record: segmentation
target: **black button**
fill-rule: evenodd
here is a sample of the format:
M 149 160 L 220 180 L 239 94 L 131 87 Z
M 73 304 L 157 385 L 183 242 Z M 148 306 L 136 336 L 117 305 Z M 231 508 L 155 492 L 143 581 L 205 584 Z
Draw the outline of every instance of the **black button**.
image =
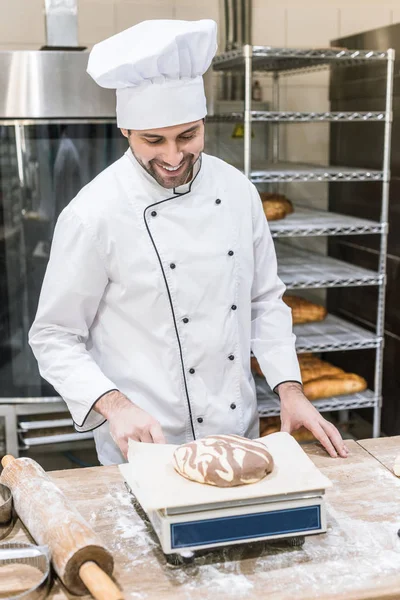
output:
M 195 373 L 195 369 L 193 368 L 192 367 L 189 371 L 190 374 L 194 374 Z
M 184 319 L 183 317 L 183 323 L 187 324 L 189 321 L 189 319 L 185 317 Z
M 216 199 L 215 203 L 218 205 L 221 204 L 221 200 L 220 199 Z
M 231 308 L 232 310 L 236 310 L 237 308 L 237 306 L 236 305 L 232 305 Z
M 203 423 L 203 418 L 199 417 L 200 418 L 197 418 L 198 423 Z
M 171 269 L 175 269 L 176 267 L 177 266 L 173 263 L 171 263 L 170 266 Z
M 157 212 L 156 211 L 152 211 L 151 214 L 152 217 L 156 217 L 157 216 Z
M 233 361 L 235 357 L 233 356 L 235 355 L 229 355 L 228 359 L 229 357 L 229 360 Z
M 228 253 L 229 256 L 233 256 L 234 255 L 234 251 L 230 250 Z
M 236 409 L 236 404 L 234 403 L 233 402 L 230 406 L 230 407 L 232 410 Z

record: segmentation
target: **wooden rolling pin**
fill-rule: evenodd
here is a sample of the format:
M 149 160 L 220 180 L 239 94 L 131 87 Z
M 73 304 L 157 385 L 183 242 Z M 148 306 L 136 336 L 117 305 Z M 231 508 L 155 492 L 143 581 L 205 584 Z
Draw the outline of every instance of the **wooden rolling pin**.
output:
M 16 512 L 38 545 L 48 545 L 50 550 L 52 563 L 57 574 L 68 590 L 77 595 L 87 594 L 88 589 L 96 600 L 123 600 L 123 595 L 110 577 L 113 570 L 113 557 L 79 513 L 70 505 L 62 492 L 52 481 L 38 463 L 28 458 L 15 459 L 11 456 L 4 456 L 1 463 L 4 468 L 0 480 L 11 489 Z

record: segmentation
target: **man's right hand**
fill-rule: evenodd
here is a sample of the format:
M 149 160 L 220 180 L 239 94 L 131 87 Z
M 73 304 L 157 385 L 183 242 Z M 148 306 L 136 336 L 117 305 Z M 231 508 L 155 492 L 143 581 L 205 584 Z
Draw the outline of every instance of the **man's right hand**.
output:
M 151 443 L 166 443 L 161 427 L 158 421 L 145 411 L 134 404 L 123 394 L 117 391 L 112 391 L 105 395 L 96 402 L 94 409 L 105 417 L 109 423 L 110 433 L 113 439 L 120 449 L 124 457 L 127 458 L 128 446 L 128 442 L 129 438 L 137 441 Z

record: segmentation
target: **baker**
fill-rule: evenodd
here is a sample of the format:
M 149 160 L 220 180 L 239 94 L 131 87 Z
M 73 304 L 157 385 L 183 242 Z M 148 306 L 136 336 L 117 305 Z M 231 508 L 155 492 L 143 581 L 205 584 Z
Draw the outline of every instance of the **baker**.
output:
M 243 174 L 225 162 L 203 153 L 206 105 L 202 75 L 206 72 L 216 51 L 216 23 L 211 20 L 192 21 L 158 20 L 143 22 L 94 46 L 89 56 L 88 73 L 100 86 L 117 89 L 117 124 L 130 144 L 125 154 L 80 191 L 59 216 L 37 311 L 29 339 L 43 377 L 50 382 L 67 404 L 78 432 L 93 430 L 99 460 L 104 466 L 125 461 L 128 438 L 144 442 L 181 444 L 211 434 L 236 434 L 253 438 L 260 434 L 254 381 L 250 369 L 250 350 L 254 353 L 271 388 L 280 396 L 282 429 L 289 432 L 305 425 L 332 456 L 348 454 L 338 430 L 321 416 L 303 394 L 289 307 L 281 300 L 285 289 L 278 276 L 274 247 L 257 189 Z

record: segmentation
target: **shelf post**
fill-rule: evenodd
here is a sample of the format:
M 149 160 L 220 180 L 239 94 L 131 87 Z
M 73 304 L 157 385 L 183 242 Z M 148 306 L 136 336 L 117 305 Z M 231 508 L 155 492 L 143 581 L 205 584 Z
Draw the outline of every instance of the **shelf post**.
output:
M 245 67 L 245 82 L 244 127 L 244 172 L 246 177 L 250 178 L 251 172 L 251 108 L 252 74 L 252 45 L 246 44 L 243 48 Z
M 386 265 L 388 222 L 390 175 L 391 145 L 392 122 L 393 84 L 395 53 L 394 49 L 388 49 L 385 113 L 384 142 L 383 155 L 383 172 L 381 218 L 382 230 L 380 244 L 379 267 L 379 273 L 382 279 L 378 291 L 378 302 L 376 332 L 377 336 L 383 340 L 376 350 L 376 356 L 374 380 L 374 389 L 377 400 L 374 408 L 373 431 L 373 437 L 379 437 L 381 426 L 382 390 L 383 363 L 385 320 Z
M 272 163 L 278 163 L 279 159 L 280 147 L 280 132 L 279 121 L 275 121 L 277 122 L 272 124 Z M 273 75 L 273 112 L 280 112 L 279 80 L 279 74 L 276 70 Z

